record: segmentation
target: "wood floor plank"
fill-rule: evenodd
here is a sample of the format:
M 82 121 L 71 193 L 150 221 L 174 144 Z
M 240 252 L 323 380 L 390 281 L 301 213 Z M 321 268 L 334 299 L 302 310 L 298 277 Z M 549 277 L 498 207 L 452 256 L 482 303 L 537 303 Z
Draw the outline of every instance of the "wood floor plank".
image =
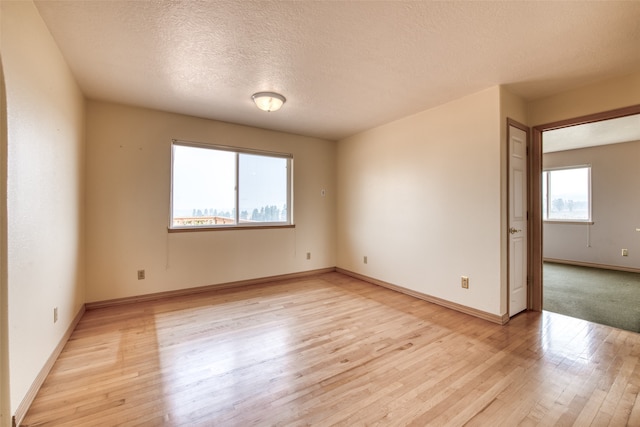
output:
M 91 310 L 86 312 L 60 355 L 23 421 L 23 425 L 88 426 L 245 426 L 336 425 L 535 426 L 640 425 L 640 335 L 547 312 L 524 312 L 503 327 L 334 272 L 322 275 Z
M 640 394 L 635 395 L 635 401 L 632 406 L 631 410 L 627 423 L 628 426 L 640 426 Z

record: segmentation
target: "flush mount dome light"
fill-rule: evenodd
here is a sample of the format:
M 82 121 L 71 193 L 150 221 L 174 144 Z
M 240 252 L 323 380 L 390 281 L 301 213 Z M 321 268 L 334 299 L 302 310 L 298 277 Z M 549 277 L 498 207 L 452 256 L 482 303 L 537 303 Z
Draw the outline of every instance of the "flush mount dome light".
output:
M 269 112 L 276 111 L 280 109 L 286 100 L 284 96 L 274 92 L 259 92 L 252 95 L 252 98 L 258 108 L 264 111 Z

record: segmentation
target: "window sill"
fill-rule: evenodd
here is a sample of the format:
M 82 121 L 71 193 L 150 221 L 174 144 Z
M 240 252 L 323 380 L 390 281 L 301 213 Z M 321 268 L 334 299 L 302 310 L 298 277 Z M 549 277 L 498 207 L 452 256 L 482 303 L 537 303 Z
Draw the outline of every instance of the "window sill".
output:
M 580 225 L 593 225 L 595 221 L 583 220 L 585 221 L 573 220 L 543 220 L 543 223 L 548 224 L 559 224 Z
M 291 224 L 283 225 L 246 226 L 224 226 L 210 227 L 204 226 L 200 227 L 176 228 L 169 228 L 167 229 L 169 233 L 196 232 L 215 231 L 245 230 L 268 229 L 284 229 L 295 228 L 295 225 Z

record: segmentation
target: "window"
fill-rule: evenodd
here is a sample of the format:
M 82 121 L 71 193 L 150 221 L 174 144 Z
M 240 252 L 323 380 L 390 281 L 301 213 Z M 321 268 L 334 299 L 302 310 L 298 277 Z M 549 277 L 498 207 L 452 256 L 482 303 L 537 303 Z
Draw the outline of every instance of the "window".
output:
M 214 146 L 178 141 L 172 141 L 172 180 L 170 229 L 216 228 L 270 226 L 284 226 L 292 224 L 291 201 L 291 186 L 292 155 L 288 154 L 262 152 L 221 146 Z
M 543 220 L 550 221 L 566 221 L 591 222 L 591 166 L 582 166 L 559 169 L 544 170 L 542 178 L 542 187 L 543 199 L 542 203 L 543 211 Z

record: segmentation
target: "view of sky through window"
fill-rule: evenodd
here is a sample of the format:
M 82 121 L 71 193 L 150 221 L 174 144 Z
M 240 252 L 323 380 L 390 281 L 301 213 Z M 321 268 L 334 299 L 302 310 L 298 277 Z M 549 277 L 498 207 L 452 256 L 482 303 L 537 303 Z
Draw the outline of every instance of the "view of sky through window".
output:
M 287 160 L 283 158 L 269 157 L 247 154 L 240 154 L 239 181 L 240 189 L 239 206 L 241 219 L 251 219 L 272 222 L 286 220 L 287 188 Z M 254 211 L 258 210 L 260 215 L 263 208 L 270 208 L 270 212 L 257 219 Z M 285 215 L 283 219 L 283 210 Z
M 219 225 L 234 224 L 236 217 L 236 190 L 238 190 L 238 218 L 241 223 L 258 222 L 288 222 L 288 158 L 236 152 L 216 149 L 174 144 L 173 149 L 172 192 L 172 217 L 174 226 L 189 225 Z M 217 218 L 208 222 L 188 223 L 180 222 L 186 218 Z M 236 174 L 236 164 L 239 170 Z
M 579 167 L 575 168 L 570 168 L 544 171 L 543 176 L 543 219 L 554 220 L 590 220 L 590 167 Z
M 174 150 L 173 169 L 173 217 L 186 217 L 197 216 L 198 211 L 203 213 L 212 209 L 231 212 L 235 204 L 235 153 L 231 152 L 205 149 L 195 147 L 175 145 Z

